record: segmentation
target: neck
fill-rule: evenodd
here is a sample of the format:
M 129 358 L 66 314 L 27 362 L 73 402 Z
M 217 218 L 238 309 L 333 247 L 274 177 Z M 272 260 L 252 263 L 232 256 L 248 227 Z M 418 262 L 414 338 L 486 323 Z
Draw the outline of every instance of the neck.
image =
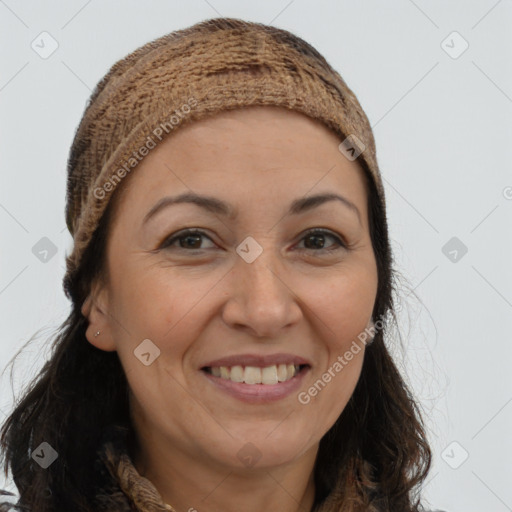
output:
M 264 510 L 278 510 L 282 512 L 312 512 L 315 495 L 314 475 L 313 471 L 318 445 L 303 454 L 300 458 L 281 466 L 265 468 L 234 468 L 214 463 L 207 463 L 204 458 L 194 458 L 174 446 L 170 446 L 157 435 L 138 437 L 146 440 L 144 445 L 137 444 L 133 456 L 134 464 L 140 475 L 149 479 L 155 486 L 164 502 L 172 506 L 176 512 L 212 512 L 220 510 L 242 510 L 246 512 L 260 512 Z

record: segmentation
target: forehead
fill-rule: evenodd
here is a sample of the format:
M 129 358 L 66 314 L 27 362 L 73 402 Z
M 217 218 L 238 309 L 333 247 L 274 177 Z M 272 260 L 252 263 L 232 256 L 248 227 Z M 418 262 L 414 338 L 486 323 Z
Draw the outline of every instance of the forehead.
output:
M 341 139 L 320 121 L 307 117 L 299 112 L 278 107 L 260 106 L 221 112 L 207 118 L 184 125 L 161 142 L 140 162 L 123 185 L 123 202 L 129 198 L 131 208 L 154 202 L 167 193 L 194 192 L 213 195 L 233 203 L 238 197 L 242 206 L 251 198 L 264 198 L 288 203 L 285 195 L 296 197 L 330 190 L 342 193 L 363 208 L 366 198 L 364 171 L 357 162 L 347 160 L 338 149 Z
M 265 170 L 280 164 L 289 167 L 321 167 L 329 159 L 334 164 L 341 156 L 337 148 L 341 140 L 321 122 L 295 111 L 273 106 L 258 106 L 221 112 L 213 116 L 190 124 L 167 139 L 167 143 L 157 150 L 162 155 L 169 152 L 186 154 L 187 161 L 192 165 L 198 160 L 197 168 L 204 168 L 204 156 L 216 157 L 210 161 L 211 168 L 221 170 L 224 162 L 238 163 L 241 169 Z

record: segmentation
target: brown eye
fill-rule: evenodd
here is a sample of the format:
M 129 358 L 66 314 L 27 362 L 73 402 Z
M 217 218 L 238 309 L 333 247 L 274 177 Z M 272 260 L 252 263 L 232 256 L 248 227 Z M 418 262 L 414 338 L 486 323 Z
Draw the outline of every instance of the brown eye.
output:
M 306 245 L 305 249 L 300 250 L 313 250 L 314 252 L 325 251 L 332 251 L 337 250 L 341 248 L 346 248 L 346 246 L 339 237 L 328 231 L 319 229 L 315 229 L 307 232 L 302 239 L 302 240 L 306 241 Z M 335 241 L 335 246 L 326 248 L 325 238 L 330 238 Z
M 161 248 L 168 248 L 173 246 L 178 240 L 179 244 L 178 249 L 183 249 L 200 250 L 205 248 L 200 246 L 202 241 L 202 237 L 204 237 L 211 241 L 211 240 L 206 234 L 201 231 L 197 230 L 187 230 L 169 238 L 162 244 Z

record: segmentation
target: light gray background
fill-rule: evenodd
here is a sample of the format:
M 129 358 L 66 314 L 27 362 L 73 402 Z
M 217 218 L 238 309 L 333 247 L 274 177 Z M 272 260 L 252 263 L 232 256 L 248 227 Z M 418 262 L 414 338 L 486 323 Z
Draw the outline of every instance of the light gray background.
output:
M 293 0 L 248 2 L 231 0 L 155 1 L 37 1 L 0 0 L 0 153 L 1 157 L 0 218 L 2 245 L 0 265 L 0 302 L 1 320 L 0 369 L 4 368 L 20 347 L 39 330 L 39 336 L 21 356 L 14 375 L 15 391 L 41 368 L 54 330 L 66 316 L 69 308 L 61 287 L 65 256 L 72 244 L 64 222 L 66 164 L 69 148 L 91 90 L 113 63 L 149 40 L 204 19 L 222 15 L 273 24 L 298 34 L 316 47 L 354 90 L 374 127 L 379 162 L 385 182 L 390 230 L 397 266 L 403 276 L 401 328 L 405 351 L 392 338 L 388 341 L 424 409 L 435 461 L 424 492 L 432 507 L 454 512 L 504 512 L 512 509 L 511 431 L 512 419 L 511 341 L 512 285 L 512 174 L 511 170 L 512 56 L 511 34 L 512 10 L 511 0 L 451 1 L 392 0 L 388 1 Z M 59 43 L 56 51 L 45 60 L 31 48 L 32 40 L 38 45 L 45 30 Z M 13 403 L 9 371 L 0 382 L 0 422 Z M 42 237 L 50 238 L 58 252 L 44 264 L 31 250 Z M 457 246 L 441 250 L 452 237 L 457 237 Z M 466 40 L 469 47 L 459 56 Z

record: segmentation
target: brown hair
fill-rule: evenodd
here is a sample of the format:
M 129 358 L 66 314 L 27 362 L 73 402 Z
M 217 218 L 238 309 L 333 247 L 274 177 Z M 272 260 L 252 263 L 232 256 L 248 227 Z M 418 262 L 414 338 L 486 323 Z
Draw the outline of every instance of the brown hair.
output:
M 130 425 L 127 380 L 116 352 L 103 352 L 86 341 L 85 333 L 88 323 L 79 309 L 90 292 L 92 282 L 106 273 L 106 244 L 119 195 L 116 191 L 109 203 L 84 253 L 77 271 L 65 284 L 66 295 L 72 302 L 70 314 L 60 327 L 52 345 L 52 355 L 27 388 L 1 429 L 0 442 L 6 477 L 10 469 L 20 496 L 17 505 L 0 504 L 0 512 L 12 509 L 42 512 L 95 512 L 91 499 L 98 485 L 94 462 L 102 433 L 109 425 Z M 321 441 L 314 471 L 316 490 L 315 505 L 322 505 L 322 511 L 361 511 L 415 512 L 421 510 L 419 490 L 430 468 L 431 455 L 419 408 L 386 348 L 384 337 L 390 322 L 395 321 L 393 294 L 395 286 L 385 209 L 365 162 L 358 158 L 366 177 L 370 236 L 378 268 L 378 289 L 372 318 L 383 320 L 383 328 L 376 331 L 374 342 L 367 347 L 361 374 L 354 392 L 343 412 Z M 60 462 L 43 470 L 36 465 L 29 454 L 44 440 L 57 450 Z M 306 46 L 310 55 L 318 55 L 306 42 L 288 32 L 273 28 L 298 47 Z M 108 79 L 108 74 L 94 91 L 84 116 L 92 106 Z M 74 158 L 76 149 L 86 144 L 86 140 L 74 139 L 70 161 Z M 217 27 L 232 26 L 233 20 L 213 20 Z

